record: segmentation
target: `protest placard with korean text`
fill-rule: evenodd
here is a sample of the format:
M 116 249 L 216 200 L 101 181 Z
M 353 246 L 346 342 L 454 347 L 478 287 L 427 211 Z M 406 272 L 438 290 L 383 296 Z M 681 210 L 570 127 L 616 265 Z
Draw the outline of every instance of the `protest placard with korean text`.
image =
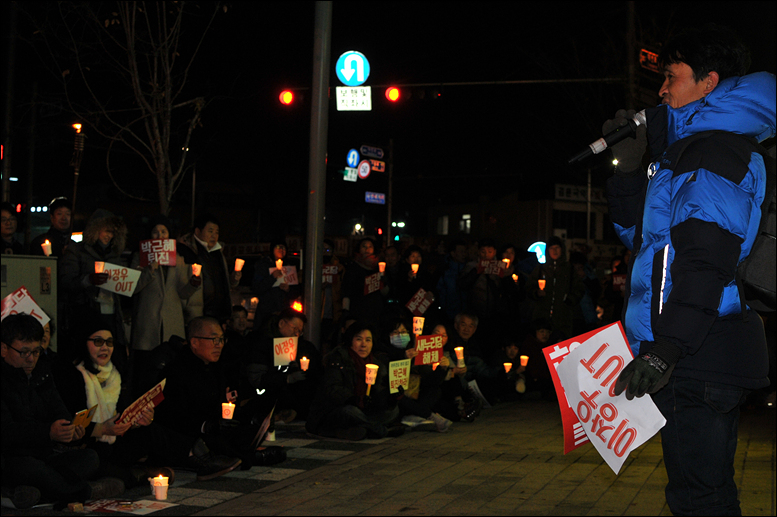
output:
M 405 390 L 409 389 L 409 376 L 411 359 L 405 359 L 403 360 L 393 361 L 389 363 L 389 375 L 390 393 L 397 393 L 399 390 L 399 386 L 402 386 Z
M 298 285 L 299 283 L 296 266 L 292 265 L 293 266 L 283 266 L 281 270 L 284 276 L 275 280 L 273 287 L 277 287 L 283 283 L 290 285 Z M 280 269 L 274 267 L 269 269 L 270 274 L 271 274 Z
M 323 265 L 323 282 L 331 284 L 335 283 L 335 281 L 339 279 L 338 272 L 338 265 Z
M 408 302 L 406 306 L 414 316 L 422 316 L 431 305 L 434 299 L 433 294 L 424 290 L 423 288 L 420 288 Z
M 492 260 L 480 260 L 478 267 L 478 273 L 489 274 L 494 274 L 500 277 L 504 275 L 506 268 L 506 263 L 500 261 Z
M 104 273 L 108 273 L 109 278 L 106 283 L 99 286 L 102 289 L 125 296 L 131 297 L 133 294 L 140 276 L 140 271 L 130 268 L 109 263 L 105 263 Z
M 364 294 L 365 296 L 381 289 L 382 283 L 381 274 L 378 272 L 371 275 L 365 276 Z
M 145 267 L 156 261 L 159 265 L 170 266 L 175 266 L 177 261 L 176 248 L 176 241 L 173 239 L 153 239 L 140 241 L 140 251 L 139 255 L 141 267 Z
M 607 464 L 617 474 L 631 451 L 643 444 L 660 430 L 667 423 L 649 395 L 628 400 L 624 392 L 616 397 L 613 392 L 614 386 L 620 372 L 633 358 L 621 326 L 618 322 L 601 330 L 575 348 L 558 366 L 558 375 L 568 400 L 588 437 Z
M 443 337 L 440 335 L 431 335 L 427 336 L 418 336 L 416 340 L 416 345 L 415 349 L 419 352 L 415 359 L 414 365 L 428 365 L 439 362 L 443 355 Z
M 164 399 L 163 391 L 166 383 L 166 379 L 164 379 L 153 387 L 127 407 L 116 421 L 117 424 L 136 422 L 140 415 L 146 407 L 157 407 Z
M 287 365 L 296 358 L 298 340 L 298 336 L 293 336 L 289 337 L 273 338 L 274 356 L 274 366 L 283 366 Z
M 34 300 L 24 285 L 2 299 L 1 318 L 4 319 L 9 315 L 22 313 L 30 315 L 34 317 L 44 326 L 50 321 L 50 318 Z

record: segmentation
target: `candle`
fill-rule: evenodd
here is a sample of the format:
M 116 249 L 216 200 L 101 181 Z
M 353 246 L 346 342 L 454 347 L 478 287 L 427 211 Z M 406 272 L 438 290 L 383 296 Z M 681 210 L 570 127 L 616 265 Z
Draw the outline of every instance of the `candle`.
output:
M 503 262 L 507 265 L 505 266 L 509 268 L 510 263 L 510 259 L 508 258 L 503 258 L 502 261 Z
M 437 367 L 438 367 L 440 363 L 439 362 L 435 362 L 432 364 L 433 370 L 434 371 L 435 371 Z
M 233 417 L 234 413 L 235 404 L 229 402 L 225 402 L 227 403 L 222 403 L 222 418 L 230 421 Z
M 243 266 L 245 262 L 245 260 L 238 258 L 236 258 L 235 263 L 235 271 L 238 272 L 242 271 Z
M 506 374 L 507 372 L 508 374 L 512 367 L 512 363 L 505 363 L 503 364 Z
M 375 384 L 376 379 L 377 371 L 380 366 L 372 364 L 366 364 L 365 378 L 367 385 L 367 394 L 369 397 L 371 386 Z
M 308 369 L 310 360 L 306 357 L 302 357 L 300 360 L 300 366 L 302 371 L 307 371 Z
M 96 261 L 95 264 L 95 273 L 99 274 L 104 272 L 105 264 L 105 262 L 100 261 Z
M 416 336 L 420 336 L 422 334 L 425 318 L 423 317 L 413 317 L 413 332 Z
M 158 476 L 153 478 L 152 480 L 155 498 L 157 500 L 167 500 L 168 484 L 168 477 L 162 476 L 161 474 Z
M 199 264 L 195 264 L 197 263 L 193 264 L 192 265 L 193 276 L 200 276 L 202 266 Z
M 464 348 L 462 347 L 455 347 L 454 350 L 456 354 L 457 358 L 457 367 L 461 368 L 465 367 L 464 354 Z
M 525 355 L 521 355 L 520 358 L 521 367 L 522 366 L 526 366 L 528 362 L 529 358 L 529 357 Z
M 385 272 L 386 265 L 386 262 L 380 262 L 378 264 L 380 274 Z
M 519 278 L 517 274 L 513 274 L 512 277 L 512 278 L 515 282 L 519 282 L 518 281 Z
M 538 283 L 540 290 L 544 290 L 546 284 L 546 280 L 544 279 L 540 279 L 539 278 Z
M 419 264 L 411 264 L 411 268 L 414 275 L 417 274 L 419 268 Z
M 251 308 L 255 310 L 258 305 L 258 298 L 256 297 L 252 297 L 250 301 L 251 307 Z
M 282 259 L 278 259 L 277 261 L 276 259 L 276 267 L 277 269 L 282 271 L 283 265 L 283 263 Z
M 45 240 L 41 245 L 42 249 L 46 257 L 51 256 L 52 250 L 51 244 L 49 240 Z

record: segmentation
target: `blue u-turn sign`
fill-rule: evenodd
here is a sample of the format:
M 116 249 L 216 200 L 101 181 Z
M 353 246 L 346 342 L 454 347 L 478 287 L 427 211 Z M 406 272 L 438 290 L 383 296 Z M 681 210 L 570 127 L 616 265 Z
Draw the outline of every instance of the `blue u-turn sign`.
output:
M 351 149 L 348 153 L 347 158 L 347 162 L 348 166 L 354 168 L 358 165 L 360 161 L 360 157 L 359 152 L 355 149 Z
M 364 83 L 368 78 L 370 71 L 370 66 L 366 57 L 361 53 L 357 51 L 347 51 L 340 56 L 336 63 L 336 73 L 339 80 L 346 86 L 358 86 Z

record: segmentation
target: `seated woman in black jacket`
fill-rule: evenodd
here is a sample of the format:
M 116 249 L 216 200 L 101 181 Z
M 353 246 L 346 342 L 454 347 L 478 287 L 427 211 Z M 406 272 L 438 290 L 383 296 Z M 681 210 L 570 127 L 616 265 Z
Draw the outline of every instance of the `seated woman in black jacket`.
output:
M 58 358 L 54 362 L 52 369 L 57 388 L 68 410 L 75 414 L 82 410 L 97 406 L 90 424 L 85 429 L 83 443 L 97 452 L 100 457 L 100 474 L 121 478 L 127 488 L 147 482 L 147 478 L 162 474 L 172 483 L 174 476 L 172 469 L 137 466 L 139 460 L 155 449 L 164 450 L 173 449 L 182 442 L 154 424 L 154 408 L 148 408 L 141 413 L 135 422 L 115 423 L 123 409 L 132 401 L 127 399 L 128 390 L 122 388 L 122 377 L 111 361 L 114 348 L 114 339 L 110 331 L 97 324 L 84 327 L 84 332 L 74 345 L 76 358 L 72 363 Z M 188 450 L 182 450 L 182 454 L 188 454 Z
M 394 425 L 399 417 L 399 410 L 394 397 L 389 394 L 388 373 L 388 364 L 382 359 L 372 354 L 374 333 L 372 327 L 358 321 L 350 326 L 346 332 L 343 345 L 336 348 L 325 357 L 324 362 L 325 367 L 323 383 L 312 403 L 306 424 L 308 432 L 319 435 L 351 440 L 360 440 L 366 437 L 377 438 L 398 436 L 403 433 L 402 425 Z M 374 384 L 367 395 L 366 364 L 373 364 L 379 366 Z

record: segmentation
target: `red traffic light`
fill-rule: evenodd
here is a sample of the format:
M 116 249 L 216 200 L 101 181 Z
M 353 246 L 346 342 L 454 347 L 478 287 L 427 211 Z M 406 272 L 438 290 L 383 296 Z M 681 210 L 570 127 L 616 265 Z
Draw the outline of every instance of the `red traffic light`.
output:
M 398 101 L 400 97 L 400 92 L 399 88 L 395 87 L 388 87 L 385 93 L 386 97 L 389 101 L 394 102 Z
M 279 101 L 280 99 L 281 104 L 288 105 L 289 105 L 293 102 L 294 96 L 293 92 L 289 90 L 283 90 L 279 96 Z

